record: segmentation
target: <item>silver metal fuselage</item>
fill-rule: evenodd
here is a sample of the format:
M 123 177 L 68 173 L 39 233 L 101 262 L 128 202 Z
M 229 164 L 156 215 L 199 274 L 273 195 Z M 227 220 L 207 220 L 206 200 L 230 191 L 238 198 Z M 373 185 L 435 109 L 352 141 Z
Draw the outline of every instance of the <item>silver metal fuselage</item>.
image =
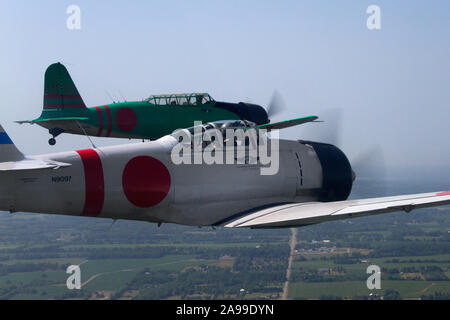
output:
M 117 219 L 125 219 L 202 226 L 212 225 L 249 210 L 270 204 L 288 202 L 309 202 L 318 200 L 317 190 L 322 189 L 322 166 L 317 154 L 312 146 L 297 141 L 279 140 L 279 171 L 273 175 L 261 175 L 259 164 L 185 164 L 175 165 L 171 159 L 171 150 L 178 142 L 171 136 L 167 136 L 155 141 L 94 149 L 101 160 L 101 166 L 104 182 L 104 196 L 98 217 Z M 71 164 L 71 166 L 57 169 L 12 171 L 0 173 L 0 210 L 15 212 L 28 212 L 72 215 L 77 216 L 82 215 L 87 200 L 87 172 L 81 157 L 76 151 L 72 151 L 32 157 L 41 160 L 51 160 Z M 137 206 L 128 199 L 124 191 L 123 171 L 130 160 L 142 156 L 152 157 L 160 161 L 167 169 L 170 174 L 170 187 L 167 194 L 162 201 L 155 205 L 144 207 Z

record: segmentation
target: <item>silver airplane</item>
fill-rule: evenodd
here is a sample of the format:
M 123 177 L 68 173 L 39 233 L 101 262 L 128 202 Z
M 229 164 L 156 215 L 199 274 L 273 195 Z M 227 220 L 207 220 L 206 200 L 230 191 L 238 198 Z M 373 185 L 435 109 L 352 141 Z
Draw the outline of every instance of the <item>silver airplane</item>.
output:
M 173 150 L 182 144 L 176 134 L 168 135 L 153 141 L 32 156 L 26 156 L 18 150 L 0 125 L 0 210 L 15 212 L 26 212 L 147 221 L 157 223 L 171 223 L 194 226 L 208 226 L 266 228 L 298 227 L 327 221 L 400 211 L 408 212 L 414 209 L 450 204 L 450 191 L 353 200 L 347 200 L 356 176 L 345 154 L 336 146 L 318 142 L 307 141 L 279 140 L 279 165 L 276 174 L 262 175 L 260 170 L 267 165 L 250 163 L 247 158 L 235 164 L 175 164 L 172 157 Z M 199 149 L 193 149 L 194 157 L 196 152 L 200 155 L 213 145 L 216 151 L 223 147 L 215 140 L 207 145 L 203 144 Z M 231 126 L 226 123 L 214 123 L 203 126 L 201 131 L 210 128 L 220 131 Z M 237 147 L 247 151 L 259 144 L 258 140 L 242 144 Z M 252 128 L 252 124 L 240 121 L 236 126 L 246 130 Z M 195 140 L 195 130 L 185 130 L 184 132 Z

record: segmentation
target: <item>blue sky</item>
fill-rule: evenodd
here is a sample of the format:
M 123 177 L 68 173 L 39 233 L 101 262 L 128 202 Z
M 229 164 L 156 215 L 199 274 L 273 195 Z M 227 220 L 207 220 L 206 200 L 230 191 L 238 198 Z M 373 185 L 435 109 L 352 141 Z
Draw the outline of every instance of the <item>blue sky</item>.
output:
M 29 155 L 90 147 L 86 137 L 61 135 L 55 148 L 47 145 L 49 133 L 41 127 L 14 124 L 14 120 L 33 119 L 39 115 L 42 107 L 43 75 L 48 64 L 60 61 L 66 65 L 86 103 L 90 106 L 112 102 L 105 91 L 118 99 L 139 100 L 151 94 L 199 91 L 208 92 L 217 100 L 236 102 L 245 101 L 266 105 L 275 89 L 283 96 L 287 110 L 275 120 L 308 115 L 326 116 L 329 109 L 338 108 L 342 111 L 342 138 L 339 145 L 351 160 L 374 144 L 381 145 L 388 166 L 411 165 L 441 166 L 450 164 L 450 132 L 448 124 L 450 117 L 450 3 L 446 1 L 222 1 L 49 1 L 1 1 L 0 22 L 2 45 L 0 56 L 1 123 L 19 148 Z M 318 137 L 326 122 L 317 124 L 285 130 L 281 136 L 294 139 Z M 81 8 L 81 30 L 71 31 L 66 28 L 66 9 L 73 3 Z M 371 31 L 366 28 L 367 7 L 373 4 L 381 8 L 382 30 Z M 96 145 L 128 143 L 128 140 L 111 140 L 96 138 Z

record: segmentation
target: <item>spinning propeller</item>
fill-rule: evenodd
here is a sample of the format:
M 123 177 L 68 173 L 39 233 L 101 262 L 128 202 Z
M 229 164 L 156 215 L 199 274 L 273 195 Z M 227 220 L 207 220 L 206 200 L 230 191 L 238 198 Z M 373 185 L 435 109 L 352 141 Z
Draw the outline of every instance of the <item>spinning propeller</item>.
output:
M 352 169 L 353 180 L 368 182 L 369 180 L 372 187 L 376 182 L 377 194 L 381 195 L 385 195 L 386 191 L 386 170 L 383 152 L 380 146 L 375 144 L 360 153 L 350 161 Z M 332 144 L 342 149 L 341 133 L 342 127 L 342 109 L 330 109 L 320 114 L 320 120 L 323 120 L 323 123 L 316 126 L 305 127 L 304 132 L 307 138 L 313 137 L 315 141 Z M 353 191 L 357 193 L 361 183 L 358 183 Z
M 352 178 L 358 182 L 354 191 L 357 193 L 362 181 L 370 181 L 370 186 L 376 185 L 378 194 L 383 195 L 386 193 L 386 173 L 385 162 L 382 149 L 379 145 L 373 145 L 364 151 L 360 152 L 355 158 L 350 161 L 352 169 Z M 340 148 L 342 147 L 341 135 L 343 114 L 342 109 L 334 108 L 326 111 L 320 114 L 319 122 L 325 122 L 321 125 L 304 127 L 303 136 L 314 141 L 332 144 Z M 275 90 L 267 107 L 266 112 L 270 120 L 287 109 L 282 97 L 279 91 Z M 270 128 L 272 124 L 264 126 Z
M 283 112 L 286 108 L 283 100 L 280 94 L 275 90 L 268 105 L 266 112 L 267 112 L 268 117 L 270 120 L 277 115 Z

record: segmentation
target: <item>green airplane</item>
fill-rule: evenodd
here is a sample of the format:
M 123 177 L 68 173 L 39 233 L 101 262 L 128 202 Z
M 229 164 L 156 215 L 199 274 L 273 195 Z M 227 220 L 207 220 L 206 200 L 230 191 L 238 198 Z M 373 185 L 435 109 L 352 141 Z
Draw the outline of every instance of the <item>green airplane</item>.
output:
M 223 120 L 246 120 L 268 129 L 281 128 L 313 121 L 318 118 L 314 116 L 294 119 L 273 124 L 270 124 L 268 112 L 261 106 L 244 102 L 232 103 L 215 101 L 208 93 L 153 95 L 142 101 L 123 102 L 107 104 L 87 108 L 65 66 L 60 63 L 55 63 L 48 67 L 45 74 L 43 110 L 39 118 L 33 120 L 15 121 L 20 124 L 24 123 L 37 124 L 47 129 L 52 136 L 48 141 L 51 146 L 56 143 L 55 138 L 62 133 L 66 133 L 102 137 L 135 138 L 155 140 L 180 128 L 192 127 L 195 121 L 201 121 L 205 123 Z

